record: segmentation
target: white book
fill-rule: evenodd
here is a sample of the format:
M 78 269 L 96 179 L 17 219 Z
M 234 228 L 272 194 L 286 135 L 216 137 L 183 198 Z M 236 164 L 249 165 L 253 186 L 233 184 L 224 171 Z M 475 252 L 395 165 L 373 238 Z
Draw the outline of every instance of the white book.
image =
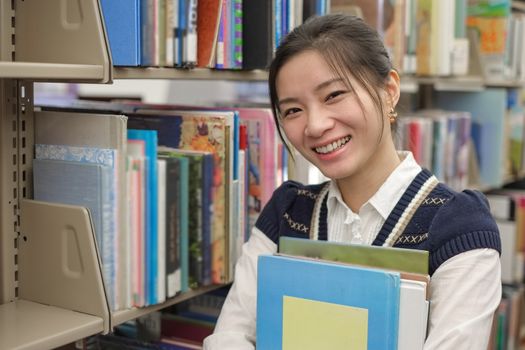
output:
M 517 273 L 516 272 L 517 262 L 522 258 L 517 254 L 516 243 L 516 222 L 510 221 L 497 220 L 498 228 L 500 232 L 501 244 L 501 277 L 502 283 L 514 283 L 518 281 L 516 278 Z
M 400 293 L 398 340 L 398 349 L 409 350 L 422 350 L 426 339 L 429 307 L 429 302 L 427 299 L 427 283 L 420 281 L 402 279 Z

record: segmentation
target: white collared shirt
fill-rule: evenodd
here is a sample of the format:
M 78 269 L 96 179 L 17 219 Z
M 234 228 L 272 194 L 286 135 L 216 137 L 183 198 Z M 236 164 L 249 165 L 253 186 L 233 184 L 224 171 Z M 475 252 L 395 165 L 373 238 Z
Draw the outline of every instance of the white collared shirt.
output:
M 430 287 L 430 307 L 429 330 L 424 350 L 486 349 L 491 328 L 493 315 L 501 299 L 501 283 L 493 283 L 500 280 L 501 271 L 499 256 L 494 249 L 477 249 L 462 253 L 448 260 L 439 267 L 432 276 Z M 235 279 L 222 310 L 213 334 L 204 341 L 204 350 L 227 350 L 255 349 L 256 323 L 257 257 L 262 254 L 272 254 L 277 252 L 277 245 L 258 229 L 253 228 L 251 237 L 243 247 L 243 252 L 236 266 Z M 327 203 L 328 209 L 328 240 L 371 245 L 388 215 L 416 175 L 421 169 L 410 152 L 400 152 L 401 163 L 392 173 L 376 193 L 360 208 L 359 213 L 354 213 L 345 205 L 336 184 L 332 181 Z
M 327 220 L 329 241 L 342 242 L 346 243 L 371 245 L 390 213 L 411 183 L 421 170 L 421 167 L 415 161 L 411 152 L 398 152 L 402 163 L 393 171 L 378 190 L 367 202 L 363 204 L 358 213 L 354 213 L 345 203 L 337 185 L 333 180 L 330 184 L 327 202 L 328 215 Z

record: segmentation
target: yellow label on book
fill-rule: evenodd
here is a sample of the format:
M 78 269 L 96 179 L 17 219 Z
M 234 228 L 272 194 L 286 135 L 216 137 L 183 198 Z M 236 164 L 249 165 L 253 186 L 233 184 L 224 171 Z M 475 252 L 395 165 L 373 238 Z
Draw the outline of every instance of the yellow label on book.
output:
M 282 350 L 314 350 L 323 349 L 340 350 L 344 349 L 367 350 L 368 318 L 368 310 L 349 306 L 294 297 L 283 296 L 283 329 Z

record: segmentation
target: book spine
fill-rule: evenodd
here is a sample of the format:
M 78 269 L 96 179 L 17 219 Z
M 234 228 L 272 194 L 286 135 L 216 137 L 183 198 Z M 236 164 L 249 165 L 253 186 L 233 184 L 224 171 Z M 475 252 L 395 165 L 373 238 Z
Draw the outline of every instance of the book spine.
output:
M 180 248 L 181 270 L 181 289 L 183 293 L 189 290 L 189 241 L 188 234 L 189 236 L 188 223 L 189 207 L 188 203 L 189 199 L 188 197 L 189 179 L 189 162 L 187 158 L 181 157 L 180 170 Z
M 178 32 L 177 36 L 178 40 L 178 46 L 177 65 L 182 66 L 184 62 L 184 48 L 185 32 L 187 17 L 187 2 L 190 0 L 179 0 L 178 23 Z
M 211 265 L 212 258 L 211 254 L 211 242 L 213 215 L 213 203 L 212 199 L 213 195 L 213 185 L 214 163 L 214 159 L 212 154 L 207 154 L 204 156 L 203 167 L 203 180 L 202 203 L 203 210 L 202 214 L 203 236 L 202 242 L 203 262 L 203 284 L 208 285 L 212 283 L 211 270 L 212 266 Z
M 179 203 L 180 193 L 180 164 L 178 160 L 170 158 L 167 164 L 167 177 L 171 180 L 166 183 L 166 216 L 167 222 L 166 257 L 166 292 L 168 298 L 174 297 L 177 293 L 181 291 L 180 249 L 180 207 Z
M 179 19 L 180 21 L 180 0 L 173 0 L 173 13 L 171 27 L 172 25 L 173 37 L 173 62 L 174 66 L 178 66 L 181 64 L 180 55 L 181 57 L 180 49 L 181 45 L 180 30 Z
M 184 46 L 184 66 L 189 67 L 195 67 L 197 60 L 197 0 L 189 0 L 187 4 L 188 5 L 187 10 L 188 11 L 185 31 Z
M 173 26 L 175 7 L 174 8 L 175 2 L 172 0 L 166 0 L 165 9 L 165 29 L 164 27 L 165 33 L 165 65 L 169 67 L 174 66 L 174 28 Z
M 167 227 L 166 223 L 167 219 L 166 214 L 166 203 L 167 163 L 165 159 L 157 159 L 158 175 L 158 198 L 157 196 L 158 209 L 157 213 L 158 223 L 157 258 L 157 272 L 158 276 L 157 283 L 158 281 L 157 290 L 157 303 L 165 301 L 166 297 L 166 233 Z
M 242 68 L 243 58 L 242 60 L 243 33 L 242 35 L 243 27 L 243 19 L 242 0 L 233 0 L 233 31 L 232 29 L 233 36 L 232 43 L 233 49 L 233 63 L 232 68 L 237 69 Z
M 190 247 L 189 251 L 190 265 L 190 287 L 195 288 L 202 284 L 203 280 L 202 253 L 202 176 L 202 156 L 189 156 L 190 165 L 189 182 L 189 243 Z

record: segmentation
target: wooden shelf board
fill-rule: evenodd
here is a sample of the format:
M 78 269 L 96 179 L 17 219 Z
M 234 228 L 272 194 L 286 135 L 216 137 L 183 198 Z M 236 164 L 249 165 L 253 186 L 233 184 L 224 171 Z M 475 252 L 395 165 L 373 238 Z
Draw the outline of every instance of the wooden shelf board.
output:
M 103 67 L 98 65 L 63 64 L 47 63 L 19 62 L 14 62 L 0 61 L 0 78 L 9 78 L 22 79 L 60 81 L 69 80 L 102 81 L 104 74 Z
M 183 293 L 168 300 L 163 303 L 142 308 L 134 308 L 127 310 L 123 310 L 112 313 L 112 325 L 113 327 L 120 324 L 125 322 L 150 313 L 156 311 L 157 311 L 200 295 L 222 287 L 225 285 L 213 285 L 204 287 L 184 293 Z
M 113 79 L 160 79 L 215 80 L 230 80 L 253 81 L 266 81 L 268 77 L 268 72 L 261 70 L 246 71 L 238 70 L 218 70 L 201 68 L 189 69 L 185 69 L 165 67 L 113 67 Z
M 103 320 L 98 317 L 24 300 L 18 300 L 6 304 L 0 305 L 0 349 L 11 349 L 24 350 L 53 348 L 73 342 L 79 339 L 103 332 Z

